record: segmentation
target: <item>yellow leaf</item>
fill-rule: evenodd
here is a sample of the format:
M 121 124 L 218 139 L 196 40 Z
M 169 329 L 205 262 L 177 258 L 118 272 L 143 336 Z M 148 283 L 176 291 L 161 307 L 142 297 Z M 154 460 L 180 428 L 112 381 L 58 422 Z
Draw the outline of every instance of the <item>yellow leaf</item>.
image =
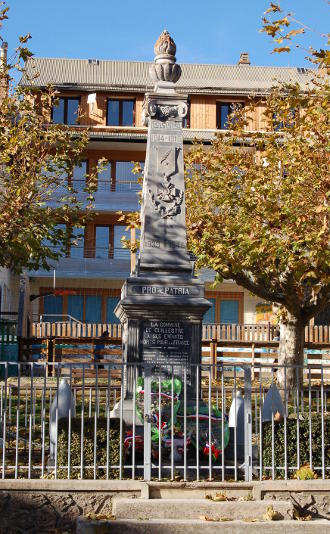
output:
M 316 207 L 315 212 L 317 213 L 321 213 L 321 212 L 326 210 L 327 209 L 324 205 L 320 205 Z
M 304 34 L 305 32 L 306 31 L 302 28 L 300 29 L 292 30 L 288 33 L 286 37 L 288 38 L 289 37 L 294 36 L 300 34 Z
M 282 47 L 278 47 L 274 48 L 272 53 L 279 53 L 286 52 L 290 52 L 291 49 L 290 46 L 284 46 Z
M 271 1 L 270 6 L 264 13 L 264 14 L 280 12 L 282 11 L 279 5 L 280 4 L 276 4 L 272 2 Z
M 283 516 L 277 511 L 275 511 L 272 505 L 271 505 L 267 507 L 266 512 L 263 516 L 263 519 L 267 521 L 275 521 L 283 519 Z
M 213 497 L 213 501 L 226 501 L 228 500 L 225 494 L 221 492 L 218 493 Z

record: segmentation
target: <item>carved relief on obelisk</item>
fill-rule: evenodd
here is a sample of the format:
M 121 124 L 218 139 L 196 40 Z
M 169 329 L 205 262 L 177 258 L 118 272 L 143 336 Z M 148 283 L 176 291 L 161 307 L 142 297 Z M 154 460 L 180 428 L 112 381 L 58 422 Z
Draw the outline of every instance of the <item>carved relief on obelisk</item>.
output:
M 183 152 L 182 120 L 188 110 L 186 96 L 176 92 L 175 85 L 181 74 L 181 68 L 177 65 L 175 55 L 176 48 L 173 40 L 165 30 L 155 45 L 155 62 L 150 68 L 150 72 L 155 83 L 155 91 L 146 95 L 144 104 L 143 117 L 144 122 L 148 127 L 148 138 L 141 215 L 141 233 L 140 264 L 142 269 L 148 269 L 157 264 L 160 268 L 172 270 L 176 268 L 190 269 L 189 255 L 187 250 L 185 220 L 185 198 Z
M 184 191 L 179 189 L 171 179 L 171 177 L 177 173 L 177 157 L 181 149 L 177 147 L 171 147 L 169 148 L 159 148 L 157 152 L 157 168 L 158 174 L 162 175 L 163 179 L 156 193 L 149 188 L 149 196 L 156 212 L 160 214 L 161 218 L 173 217 L 181 212 L 181 206 L 184 196 Z

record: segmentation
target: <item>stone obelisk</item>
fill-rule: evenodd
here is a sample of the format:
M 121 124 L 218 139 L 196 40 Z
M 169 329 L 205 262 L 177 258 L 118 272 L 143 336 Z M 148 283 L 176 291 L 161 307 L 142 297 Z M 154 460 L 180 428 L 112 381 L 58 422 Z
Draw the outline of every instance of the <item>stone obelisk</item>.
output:
M 147 147 L 142 196 L 140 253 L 135 272 L 124 283 L 120 301 L 115 312 L 123 326 L 123 350 L 124 362 L 153 364 L 158 373 L 182 375 L 185 366 L 188 385 L 194 389 L 195 365 L 201 361 L 201 328 L 203 315 L 211 305 L 204 297 L 204 284 L 193 275 L 193 262 L 187 249 L 185 214 L 185 198 L 182 121 L 188 112 L 187 97 L 176 92 L 175 85 L 181 75 L 181 69 L 175 58 L 176 46 L 168 32 L 164 31 L 157 40 L 154 50 L 156 55 L 154 63 L 150 67 L 150 74 L 155 84 L 154 91 L 145 95 L 143 118 L 148 128 Z M 126 395 L 128 399 L 132 392 L 132 378 L 128 371 L 126 379 Z

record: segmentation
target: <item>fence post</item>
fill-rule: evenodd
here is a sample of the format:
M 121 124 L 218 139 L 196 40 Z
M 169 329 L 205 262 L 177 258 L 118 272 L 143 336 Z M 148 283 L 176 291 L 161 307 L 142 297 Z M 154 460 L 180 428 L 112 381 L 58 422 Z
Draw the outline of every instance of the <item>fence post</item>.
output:
M 151 369 L 147 364 L 144 368 L 144 480 L 149 481 L 151 480 L 151 418 L 150 414 L 151 408 Z
M 211 342 L 210 343 L 210 362 L 212 367 L 211 368 L 211 375 L 212 379 L 217 379 L 217 341 L 216 337 L 213 337 Z
M 252 343 L 251 352 L 251 357 L 252 375 L 252 380 L 254 380 L 255 376 L 255 345 L 256 344 Z
M 23 361 L 24 349 L 26 342 L 26 340 L 20 336 L 18 339 L 18 362 L 22 362 Z
M 53 365 L 49 365 L 49 364 L 54 362 L 55 361 L 54 352 L 55 345 L 54 338 L 50 338 L 49 340 L 48 338 L 47 357 L 47 376 L 53 376 Z
M 251 398 L 251 369 L 248 365 L 244 369 L 244 392 L 245 390 L 244 399 L 244 423 L 245 427 L 244 432 L 244 457 L 245 477 L 245 481 L 252 481 L 252 421 Z

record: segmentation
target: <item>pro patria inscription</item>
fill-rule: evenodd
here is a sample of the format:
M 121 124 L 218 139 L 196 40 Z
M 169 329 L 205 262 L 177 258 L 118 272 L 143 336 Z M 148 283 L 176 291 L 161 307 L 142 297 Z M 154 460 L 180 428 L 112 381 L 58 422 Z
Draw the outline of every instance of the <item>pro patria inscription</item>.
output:
M 175 295 L 188 295 L 190 294 L 189 289 L 188 287 L 175 287 L 169 286 L 165 287 L 163 286 L 141 286 L 141 294 L 154 294 Z
M 170 286 L 162 285 L 135 285 L 131 287 L 131 294 L 140 295 L 149 295 L 172 296 L 198 296 L 200 291 L 199 287 L 189 286 L 176 286 L 168 285 Z

